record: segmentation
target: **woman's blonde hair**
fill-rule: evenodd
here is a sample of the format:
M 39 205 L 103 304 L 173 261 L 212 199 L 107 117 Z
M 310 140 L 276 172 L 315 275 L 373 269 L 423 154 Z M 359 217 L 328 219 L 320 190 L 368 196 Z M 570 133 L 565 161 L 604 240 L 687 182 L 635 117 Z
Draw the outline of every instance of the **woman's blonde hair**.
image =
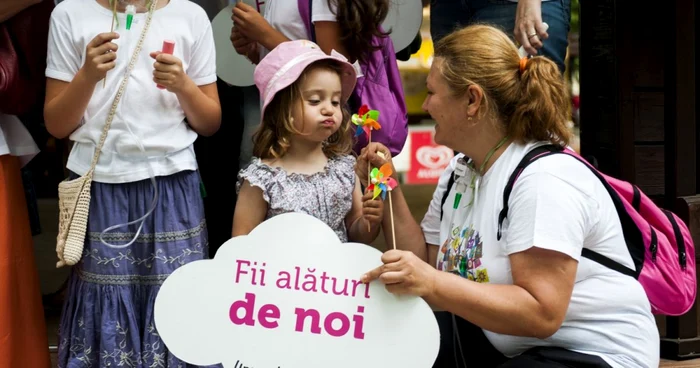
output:
M 470 25 L 443 38 L 436 44 L 434 56 L 442 59 L 439 71 L 455 96 L 464 96 L 471 85 L 479 85 L 484 91 L 483 108 L 478 114 L 490 113 L 502 120 L 507 135 L 514 140 L 522 142 L 533 141 L 550 141 L 562 145 L 568 144 L 571 134 L 566 124 L 570 117 L 571 103 L 566 85 L 555 63 L 545 57 L 537 56 L 530 59 L 520 67 L 521 58 L 515 45 L 505 33 L 493 27 L 485 25 Z
M 279 159 L 286 153 L 290 145 L 289 137 L 292 135 L 303 134 L 295 128 L 292 116 L 294 104 L 300 104 L 303 113 L 304 108 L 300 88 L 301 83 L 310 71 L 317 69 L 326 69 L 337 73 L 340 77 L 343 71 L 338 63 L 332 60 L 322 60 L 309 65 L 302 74 L 293 84 L 277 93 L 264 112 L 262 122 L 253 136 L 253 155 L 262 159 Z M 329 158 L 348 154 L 352 150 L 353 138 L 349 132 L 350 126 L 350 114 L 347 109 L 342 107 L 342 119 L 339 129 L 333 134 L 328 139 L 324 144 L 324 152 Z

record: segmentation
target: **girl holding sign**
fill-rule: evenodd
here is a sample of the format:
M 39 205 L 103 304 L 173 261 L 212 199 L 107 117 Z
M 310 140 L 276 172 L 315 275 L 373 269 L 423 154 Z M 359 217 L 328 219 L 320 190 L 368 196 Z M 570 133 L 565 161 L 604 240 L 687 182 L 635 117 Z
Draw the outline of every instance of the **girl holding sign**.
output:
M 353 89 L 356 79 L 355 70 L 342 55 L 332 51 L 329 56 L 311 41 L 289 41 L 279 45 L 260 62 L 255 71 L 255 83 L 261 92 L 262 108 L 262 122 L 254 136 L 254 158 L 250 165 L 239 173 L 238 196 L 233 223 L 233 236 L 246 235 L 263 221 L 276 215 L 289 212 L 302 212 L 317 217 L 334 230 L 342 242 L 352 241 L 369 244 L 377 237 L 383 214 L 383 202 L 372 199 L 372 192 L 363 196 L 354 170 L 355 158 L 351 154 L 352 136 L 348 131 L 350 127 L 349 114 L 343 107 Z

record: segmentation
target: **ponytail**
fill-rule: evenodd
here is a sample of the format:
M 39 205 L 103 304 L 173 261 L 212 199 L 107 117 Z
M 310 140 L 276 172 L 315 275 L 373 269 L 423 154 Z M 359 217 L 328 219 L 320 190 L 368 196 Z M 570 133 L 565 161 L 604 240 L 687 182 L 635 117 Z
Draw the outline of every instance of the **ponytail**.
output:
M 526 61 L 524 69 L 520 74 L 520 97 L 507 125 L 507 133 L 510 137 L 522 141 L 534 140 L 539 141 L 550 141 L 564 146 L 569 143 L 571 134 L 566 124 L 571 112 L 570 101 L 565 82 L 561 76 L 558 68 L 554 62 L 542 56 L 536 56 Z

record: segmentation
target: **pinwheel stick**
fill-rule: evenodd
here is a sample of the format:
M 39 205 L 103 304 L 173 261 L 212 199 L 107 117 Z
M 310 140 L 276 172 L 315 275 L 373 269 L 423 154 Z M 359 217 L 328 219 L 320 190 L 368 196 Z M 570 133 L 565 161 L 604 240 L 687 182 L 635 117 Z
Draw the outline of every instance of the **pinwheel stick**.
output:
M 396 245 L 395 230 L 393 213 L 392 196 L 392 192 L 389 192 L 388 195 L 389 201 L 390 219 L 391 223 L 392 241 L 392 245 L 394 250 L 396 250 Z
M 396 249 L 395 230 L 393 212 L 393 206 L 391 193 L 398 185 L 397 180 L 392 177 L 393 171 L 392 164 L 387 162 L 379 168 L 374 168 L 369 175 L 369 184 L 367 189 L 374 192 L 373 200 L 381 195 L 381 200 L 386 200 L 386 196 L 388 195 L 392 237 L 392 245 L 394 249 Z
M 370 178 L 371 170 L 371 165 L 369 157 L 369 155 L 367 156 L 368 164 L 368 178 Z M 371 134 L 372 130 L 370 127 L 368 134 L 368 146 L 367 144 L 368 148 L 371 142 Z M 368 223 L 368 233 L 371 232 L 371 225 L 372 224 Z
M 371 171 L 371 165 L 369 157 L 369 155 L 367 155 L 368 165 L 368 178 L 369 178 Z M 372 129 L 369 129 L 368 136 L 368 142 L 367 146 L 368 148 L 371 143 L 371 135 Z

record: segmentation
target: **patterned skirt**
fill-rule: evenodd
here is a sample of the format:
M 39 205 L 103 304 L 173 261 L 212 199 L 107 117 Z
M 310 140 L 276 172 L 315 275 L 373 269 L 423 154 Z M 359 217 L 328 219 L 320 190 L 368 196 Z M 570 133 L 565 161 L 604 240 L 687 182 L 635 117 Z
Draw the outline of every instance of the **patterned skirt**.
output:
M 130 246 L 120 249 L 107 246 L 100 239 L 101 232 L 108 227 L 133 221 L 143 216 L 152 206 L 153 188 L 150 180 L 121 184 L 108 184 L 93 182 L 88 227 L 82 260 L 72 270 L 59 329 L 58 368 L 118 367 L 192 367 L 171 354 L 159 336 L 154 321 L 154 302 L 161 284 L 177 268 L 189 262 L 207 258 L 208 247 L 206 226 L 198 172 L 186 171 L 164 177 L 158 177 L 156 181 L 159 194 L 156 208 L 146 220 L 139 236 Z M 103 234 L 103 241 L 112 245 L 122 245 L 132 241 L 139 223 Z M 183 318 L 198 318 L 197 312 L 192 310 L 192 314 Z

